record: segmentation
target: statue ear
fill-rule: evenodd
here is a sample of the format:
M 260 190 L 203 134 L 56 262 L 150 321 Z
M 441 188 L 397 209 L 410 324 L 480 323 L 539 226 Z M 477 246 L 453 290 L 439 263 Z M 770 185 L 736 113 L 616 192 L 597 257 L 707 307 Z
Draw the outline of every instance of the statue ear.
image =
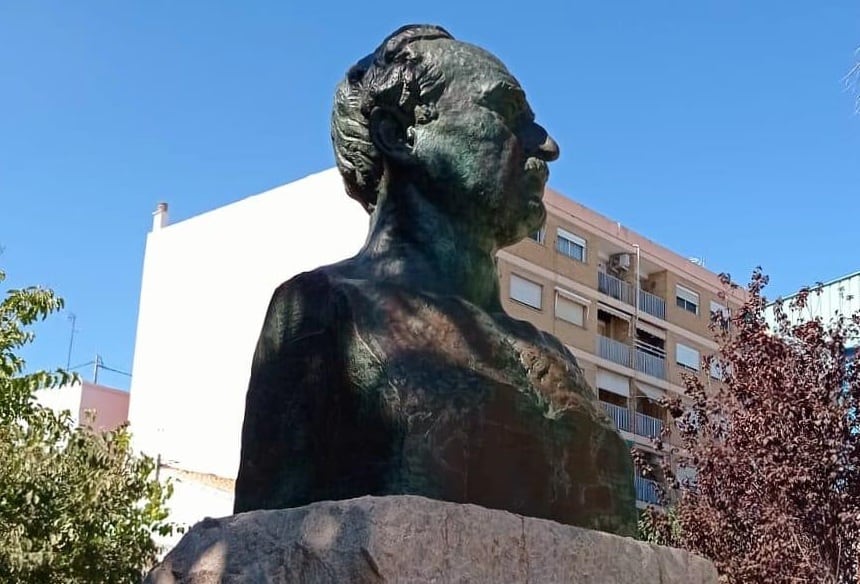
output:
M 399 113 L 384 107 L 376 107 L 371 112 L 369 118 L 369 126 L 371 139 L 375 146 L 385 157 L 402 165 L 407 165 L 413 163 L 413 140 L 414 132 Z

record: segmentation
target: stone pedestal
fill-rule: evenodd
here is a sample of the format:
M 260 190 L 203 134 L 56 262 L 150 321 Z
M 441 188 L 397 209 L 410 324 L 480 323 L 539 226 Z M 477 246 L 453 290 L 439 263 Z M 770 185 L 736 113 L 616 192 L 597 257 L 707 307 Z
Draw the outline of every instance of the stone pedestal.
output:
M 255 511 L 218 519 L 207 519 L 194 526 L 145 580 L 145 584 L 368 583 L 505 583 L 650 584 L 717 584 L 717 574 L 711 562 L 683 551 L 646 544 L 627 538 L 466 504 L 455 504 L 414 496 L 389 496 L 316 503 L 305 507 L 273 511 Z

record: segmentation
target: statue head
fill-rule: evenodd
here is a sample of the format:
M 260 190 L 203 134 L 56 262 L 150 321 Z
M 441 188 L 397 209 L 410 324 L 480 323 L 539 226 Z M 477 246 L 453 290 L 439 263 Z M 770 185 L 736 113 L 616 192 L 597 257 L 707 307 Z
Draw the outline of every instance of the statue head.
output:
M 337 88 L 332 117 L 332 138 L 338 167 L 348 193 L 371 214 L 381 201 L 407 183 L 453 220 L 467 222 L 470 228 L 501 246 L 510 245 L 542 225 L 546 213 L 541 199 L 548 176 L 547 163 L 558 158 L 558 146 L 536 122 L 520 85 L 497 58 L 481 48 L 456 40 L 441 27 L 429 25 L 408 25 L 394 32 L 372 53 L 353 66 Z

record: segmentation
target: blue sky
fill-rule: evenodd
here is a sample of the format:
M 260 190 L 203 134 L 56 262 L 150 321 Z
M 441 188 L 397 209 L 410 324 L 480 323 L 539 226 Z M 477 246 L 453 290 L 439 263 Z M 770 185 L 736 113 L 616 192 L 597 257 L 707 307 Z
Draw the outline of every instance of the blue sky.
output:
M 552 187 L 684 255 L 704 257 L 707 267 L 743 281 L 759 263 L 771 276 L 771 295 L 782 294 L 817 280 L 827 280 L 860 269 L 855 250 L 860 201 L 860 119 L 842 82 L 860 42 L 860 2 L 844 0 L 817 3 L 735 0 L 592 2 L 335 2 L 17 2 L 0 0 L 0 209 L 0 262 L 13 286 L 39 284 L 56 288 L 78 320 L 72 364 L 91 360 L 97 352 L 112 368 L 131 370 L 144 243 L 156 202 L 167 199 L 173 219 L 186 218 L 333 165 L 327 125 L 333 87 L 347 68 L 395 28 L 409 22 L 439 23 L 463 40 L 480 44 L 499 55 L 523 84 L 539 119 L 561 144 L 562 158 L 553 165 Z M 70 325 L 62 314 L 39 327 L 36 346 L 26 354 L 31 368 L 65 365 Z M 103 380 L 126 388 L 125 377 L 104 373 Z

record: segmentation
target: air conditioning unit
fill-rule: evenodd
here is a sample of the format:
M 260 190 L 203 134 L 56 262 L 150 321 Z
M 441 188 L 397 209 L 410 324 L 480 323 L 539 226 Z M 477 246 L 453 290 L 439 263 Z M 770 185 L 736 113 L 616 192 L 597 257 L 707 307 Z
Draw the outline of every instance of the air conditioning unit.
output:
M 611 256 L 610 261 L 611 265 L 617 270 L 622 271 L 626 271 L 630 269 L 631 261 L 631 254 L 627 253 L 622 253 Z

